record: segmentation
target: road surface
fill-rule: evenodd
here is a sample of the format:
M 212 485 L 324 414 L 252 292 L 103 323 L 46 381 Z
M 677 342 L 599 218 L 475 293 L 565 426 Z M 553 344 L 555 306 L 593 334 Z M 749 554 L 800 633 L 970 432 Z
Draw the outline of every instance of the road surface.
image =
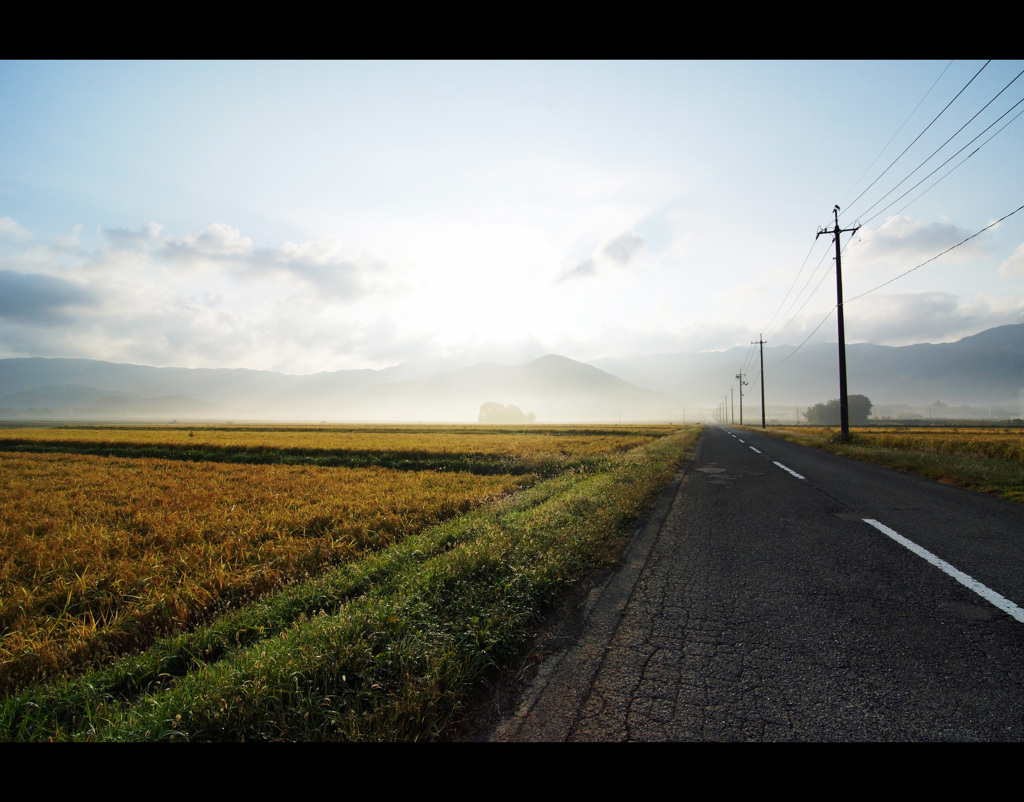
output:
M 690 463 L 660 499 L 661 507 L 632 542 L 621 567 L 590 596 L 580 637 L 548 659 L 512 714 L 489 734 L 492 741 L 921 741 L 1024 740 L 1024 610 L 1024 510 L 1023 506 L 738 429 L 709 427 Z

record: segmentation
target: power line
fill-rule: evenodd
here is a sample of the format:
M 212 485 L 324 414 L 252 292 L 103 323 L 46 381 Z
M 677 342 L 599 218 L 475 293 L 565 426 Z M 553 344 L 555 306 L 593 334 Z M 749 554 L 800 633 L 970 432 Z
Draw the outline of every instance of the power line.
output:
M 780 304 L 765 328 L 771 337 L 776 337 L 794 322 L 832 271 L 826 271 L 793 315 L 776 332 L 771 329 L 772 325 L 785 319 L 811 286 L 824 261 L 825 253 L 815 269 L 810 273 L 801 289 L 785 308 L 806 267 L 814 246 L 812 245 Z M 896 190 L 961 133 L 1024 74 L 1024 69 L 909 173 L 865 211 L 870 211 Z M 984 63 L 972 77 L 899 155 L 850 203 L 856 203 L 891 170 L 982 73 L 992 61 Z M 868 222 L 886 211 L 934 176 L 1024 102 L 1022 98 L 936 168 L 871 218 Z M 849 300 L 857 300 L 916 270 L 965 243 L 1020 211 L 1022 206 L 1013 212 L 919 265 Z M 965 157 L 915 198 L 912 203 L 931 190 L 976 153 L 1022 114 L 1022 109 Z M 861 181 L 910 120 L 924 101 L 932 92 L 953 62 L 951 60 L 887 144 L 855 183 L 854 187 Z M 842 313 L 841 302 L 834 305 L 804 340 L 788 355 L 772 367 L 778 367 L 800 351 L 837 309 Z M 751 347 L 747 353 L 743 368 L 745 372 L 755 356 Z M 765 341 L 763 335 L 750 345 L 761 345 L 763 370 L 763 345 Z M 763 376 L 754 376 L 763 393 Z M 837 252 L 846 249 L 840 249 L 837 236 Z
M 958 135 L 1019 78 L 1024 74 L 1024 69 L 1005 86 L 953 134 L 907 175 L 860 215 L 858 217 L 865 215 L 880 203 L 929 161 L 953 139 Z M 1014 108 L 1024 100 L 1019 101 L 985 129 L 943 163 L 936 171 L 961 152 L 968 147 Z M 897 199 L 894 203 L 918 186 L 920 182 Z M 922 182 L 936 172 L 932 171 Z
M 771 336 L 776 337 L 788 328 L 796 319 L 803 309 L 816 294 L 822 283 L 830 274 L 832 270 L 826 270 L 822 275 L 817 284 L 801 305 L 797 310 L 782 327 L 774 331 L 768 331 Z M 826 250 L 819 261 L 818 265 L 808 278 L 808 280 L 790 308 L 799 300 L 825 261 L 825 257 L 828 255 Z M 787 310 L 787 316 L 790 310 Z
M 784 298 L 768 323 L 765 327 L 765 329 L 769 329 L 787 300 L 802 273 L 805 266 L 816 243 L 813 243 L 804 259 L 798 272 Z
M 808 336 L 796 349 L 779 362 L 772 366 L 774 368 L 782 364 L 798 352 L 811 338 L 831 316 L 832 313 L 837 309 L 837 305 L 834 305 L 822 320 Z
M 865 224 L 876 218 L 931 177 L 988 131 L 1015 108 L 1024 102 L 1024 98 L 1022 98 L 971 140 L 924 178 L 866 221 Z M 923 196 L 986 145 L 1022 114 L 1024 110 L 1022 110 L 979 146 L 927 189 L 915 198 L 911 203 Z M 897 214 L 902 212 L 906 207 L 905 205 Z
M 790 319 L 779 329 L 773 332 L 769 332 L 770 336 L 776 337 L 788 328 L 796 319 L 802 310 L 817 293 L 825 279 L 831 274 L 831 270 L 826 270 L 822 275 L 814 289 L 807 297 Z M 807 283 L 804 289 L 808 286 L 827 256 L 828 250 L 822 256 L 818 266 L 809 278 Z M 847 240 L 847 243 L 842 246 L 841 252 L 844 253 L 852 240 Z M 803 295 L 803 289 L 799 295 Z M 797 300 L 801 297 L 798 295 Z
M 753 344 L 752 342 L 748 348 L 747 354 L 742 365 L 741 372 L 744 373 L 748 372 L 748 369 L 751 362 L 753 351 Z
M 909 274 L 935 260 L 995 226 L 1024 209 L 1024 204 L 1015 210 L 942 252 L 920 264 L 867 291 L 847 300 L 846 303 L 863 297 Z
M 949 68 L 954 62 L 952 59 L 946 66 L 929 89 L 925 94 L 893 135 L 889 141 L 880 151 L 858 179 L 854 183 L 840 202 L 840 205 L 845 206 L 845 199 L 864 178 L 885 151 L 892 143 L 903 129 L 938 83 Z
M 946 105 L 939 113 L 918 135 L 869 186 L 858 195 L 850 204 L 854 204 L 880 180 L 906 153 L 923 135 L 945 112 L 970 85 L 987 66 L 992 60 L 988 60 L 977 72 Z
M 911 269 L 865 292 L 844 301 L 844 305 L 863 297 L 885 286 L 922 267 L 979 235 L 985 231 L 995 226 L 1024 209 L 1024 204 L 1015 210 L 942 252 Z M 779 362 L 771 367 L 777 367 L 785 362 L 797 353 L 814 335 L 831 316 L 838 306 L 834 305 L 814 329 L 796 349 Z

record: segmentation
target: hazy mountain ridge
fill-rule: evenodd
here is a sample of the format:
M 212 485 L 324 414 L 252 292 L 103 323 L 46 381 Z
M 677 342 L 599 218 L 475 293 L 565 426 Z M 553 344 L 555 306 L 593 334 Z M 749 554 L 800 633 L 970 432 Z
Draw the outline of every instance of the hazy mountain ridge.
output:
M 736 372 L 749 360 L 744 405 L 751 420 L 760 409 L 759 366 L 756 350 L 737 348 L 722 352 L 660 354 L 595 360 L 588 364 L 552 354 L 515 366 L 486 363 L 463 365 L 440 359 L 377 370 L 329 371 L 304 376 L 254 370 L 166 368 L 77 359 L 27 358 L 0 360 L 0 418 L 110 420 L 172 418 L 237 420 L 420 421 L 472 421 L 486 402 L 517 405 L 524 413 L 534 412 L 538 422 L 665 420 L 703 420 L 726 397 L 738 408 Z M 877 415 L 883 405 L 999 405 L 1020 414 L 1024 372 L 1024 323 L 990 329 L 952 343 L 892 347 L 857 343 L 847 346 L 849 392 L 867 395 L 875 403 Z M 838 396 L 837 345 L 804 346 L 795 356 L 793 346 L 766 346 L 764 350 L 766 405 L 794 417 L 800 409 Z
M 543 421 L 669 420 L 676 405 L 662 393 L 634 386 L 597 368 L 563 357 L 550 355 L 516 367 L 486 363 L 425 375 L 413 365 L 381 370 L 340 371 L 298 376 L 246 370 L 161 368 L 80 360 L 32 358 L 0 360 L 0 418 L 121 419 L 160 417 L 354 421 L 475 421 L 482 404 L 490 401 L 516 405 Z
M 938 400 L 948 405 L 999 405 L 1020 411 L 1024 381 L 1024 323 L 993 328 L 951 343 L 884 346 L 865 343 L 847 344 L 848 392 L 866 395 L 877 405 L 929 405 Z M 657 389 L 694 406 L 716 403 L 732 393 L 738 406 L 738 382 L 735 377 L 747 361 L 745 403 L 749 409 L 760 408 L 760 359 L 755 346 L 719 352 L 663 354 L 593 360 L 592 364 L 635 383 Z M 836 343 L 805 346 L 794 355 L 795 346 L 764 346 L 764 385 L 766 407 L 804 407 L 838 397 L 838 347 Z
M 656 420 L 678 419 L 678 404 L 665 394 L 634 385 L 595 367 L 556 355 L 548 355 L 519 366 L 506 366 L 487 362 L 465 367 L 449 372 L 395 384 L 380 384 L 360 396 L 360 401 L 388 415 L 409 418 L 407 412 L 411 398 L 425 421 L 452 414 L 459 420 L 475 420 L 482 403 L 493 402 L 518 406 L 525 413 L 533 412 L 539 422 L 575 421 Z

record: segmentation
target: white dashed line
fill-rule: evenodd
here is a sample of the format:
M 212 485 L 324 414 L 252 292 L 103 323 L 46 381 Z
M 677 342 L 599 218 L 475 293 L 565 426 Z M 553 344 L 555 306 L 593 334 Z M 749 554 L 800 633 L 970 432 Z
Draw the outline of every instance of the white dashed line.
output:
M 794 471 L 788 467 L 777 461 L 773 461 L 773 465 L 774 464 L 792 475 L 798 479 L 805 480 L 805 477 Z
M 936 556 L 930 552 L 874 519 L 864 519 L 864 521 L 921 557 L 988 601 L 1020 622 L 1024 623 L 1024 609 L 989 588 Z
M 752 446 L 748 446 L 750 449 L 756 453 L 761 454 L 762 452 Z

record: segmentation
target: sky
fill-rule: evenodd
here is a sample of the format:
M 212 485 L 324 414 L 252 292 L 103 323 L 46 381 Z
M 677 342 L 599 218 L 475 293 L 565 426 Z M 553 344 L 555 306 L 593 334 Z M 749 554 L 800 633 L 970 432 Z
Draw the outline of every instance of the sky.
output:
M 1024 206 L 1024 100 L 1024 62 L 985 61 L 243 62 L 7 61 L 0 67 L 0 357 L 83 357 L 158 366 L 254 368 L 297 374 L 392 365 L 433 358 L 518 364 L 550 352 L 577 359 L 745 347 L 762 337 L 769 346 L 836 341 L 834 250 L 830 228 L 838 204 L 841 239 L 846 341 L 891 345 L 953 341 L 993 326 L 1024 322 L 1024 210 L 936 259 L 932 258 Z

